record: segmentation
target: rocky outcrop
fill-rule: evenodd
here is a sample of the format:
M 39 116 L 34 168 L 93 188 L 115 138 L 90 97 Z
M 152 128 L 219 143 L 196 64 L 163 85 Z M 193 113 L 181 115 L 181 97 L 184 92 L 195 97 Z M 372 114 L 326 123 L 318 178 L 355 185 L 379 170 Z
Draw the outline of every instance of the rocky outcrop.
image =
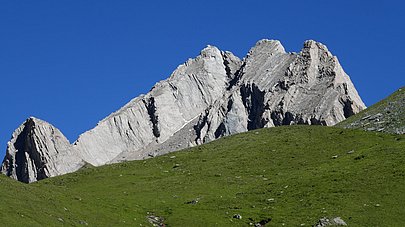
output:
M 397 134 L 405 134 L 405 87 L 402 87 L 388 97 L 384 99 L 356 115 L 351 117 L 344 121 L 338 124 L 339 127 L 361 129 L 369 131 L 373 131 L 390 133 Z
M 1 169 L 2 173 L 12 178 L 22 182 L 28 183 L 54 176 L 76 171 L 85 164 L 77 155 L 72 153 L 70 144 L 60 131 L 48 123 L 32 117 L 27 120 L 13 133 L 12 138 L 8 144 L 6 154 Z
M 365 106 L 349 78 L 343 70 L 336 57 L 332 55 L 324 45 L 314 41 L 306 41 L 300 53 L 287 53 L 279 41 L 271 40 L 261 40 L 249 52 L 242 61 L 230 52 L 224 52 L 213 46 L 209 46 L 201 51 L 200 55 L 179 66 L 168 79 L 157 83 L 150 92 L 134 99 L 119 110 L 98 123 L 95 128 L 81 135 L 77 141 L 66 149 L 54 149 L 74 154 L 80 164 L 82 160 L 93 165 L 99 166 L 107 163 L 146 158 L 204 143 L 227 135 L 265 127 L 295 124 L 333 125 L 362 110 Z M 6 174 L 13 175 L 16 169 L 12 169 Z M 41 156 L 50 151 L 44 150 Z M 14 158 L 13 153 L 9 156 Z
M 324 217 L 320 219 L 319 219 L 317 223 L 314 225 L 312 226 L 317 227 L 336 226 L 347 226 L 346 222 L 344 221 L 339 217 L 331 218 Z

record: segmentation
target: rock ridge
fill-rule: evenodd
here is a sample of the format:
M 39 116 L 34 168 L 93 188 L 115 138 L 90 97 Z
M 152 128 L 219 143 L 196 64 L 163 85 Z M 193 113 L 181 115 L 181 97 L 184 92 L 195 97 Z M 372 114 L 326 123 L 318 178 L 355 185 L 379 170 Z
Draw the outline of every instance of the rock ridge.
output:
M 40 131 L 31 129 L 29 119 L 15 132 L 7 150 L 7 154 L 2 166 L 3 173 L 23 182 L 29 182 L 66 173 L 75 171 L 86 163 L 97 166 L 122 161 L 143 159 L 208 142 L 224 136 L 259 128 L 295 124 L 333 125 L 363 110 L 365 106 L 350 79 L 341 66 L 337 58 L 331 54 L 325 45 L 312 40 L 305 41 L 302 50 L 298 53 L 286 52 L 280 41 L 263 39 L 257 42 L 244 58 L 240 59 L 228 51 L 221 51 L 216 47 L 208 45 L 196 58 L 190 59 L 175 69 L 168 79 L 156 83 L 149 92 L 134 99 L 120 109 L 98 123 L 96 127 L 84 133 L 71 146 L 63 135 L 56 128 L 39 120 L 35 120 L 46 126 Z M 24 168 L 14 168 L 16 157 L 24 153 L 26 157 L 23 161 Z M 15 138 L 22 138 L 24 146 L 20 147 Z

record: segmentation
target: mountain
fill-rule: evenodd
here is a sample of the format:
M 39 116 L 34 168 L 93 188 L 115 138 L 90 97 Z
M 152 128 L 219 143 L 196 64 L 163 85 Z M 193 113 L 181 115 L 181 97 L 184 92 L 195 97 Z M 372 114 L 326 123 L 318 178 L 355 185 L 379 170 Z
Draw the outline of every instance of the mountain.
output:
M 0 192 L 2 199 L 0 206 L 0 223 L 5 226 L 152 226 L 151 222 L 168 226 L 247 226 L 259 223 L 259 226 L 283 226 L 312 226 L 324 217 L 332 218 L 339 217 L 350 226 L 404 226 L 405 220 L 405 164 L 405 135 L 399 135 L 329 127 L 300 125 L 269 128 L 256 130 L 227 137 L 200 146 L 150 159 L 115 164 L 81 170 L 74 173 L 42 180 L 31 184 L 24 184 L 0 175 Z
M 394 93 L 385 99 L 381 101 L 361 112 L 357 115 L 353 116 L 342 122 L 338 124 L 339 127 L 350 128 L 358 128 L 370 131 L 375 131 L 391 133 L 400 134 L 405 134 L 405 87 L 398 90 Z
M 275 40 L 260 40 L 249 52 L 245 58 L 241 60 L 230 52 L 224 52 L 213 46 L 208 46 L 194 59 L 190 59 L 175 70 L 169 78 L 156 84 L 151 91 L 132 100 L 119 110 L 98 123 L 96 127 L 84 133 L 71 145 L 63 148 L 55 147 L 55 153 L 60 154 L 64 171 L 69 172 L 76 171 L 78 165 L 86 163 L 96 166 L 123 161 L 143 159 L 208 142 L 224 136 L 260 128 L 294 124 L 333 125 L 363 110 L 365 106 L 348 76 L 344 71 L 338 61 L 323 44 L 311 40 L 305 42 L 302 50 L 298 53 L 287 53 L 280 42 Z M 15 142 L 11 141 L 2 169 L 2 173 L 17 179 L 15 165 L 16 156 L 27 156 L 23 165 L 34 162 L 28 154 L 32 151 L 17 148 Z M 34 171 L 28 171 L 28 179 L 41 179 L 55 175 L 46 173 L 39 176 L 40 167 L 36 165 Z M 39 156 L 45 166 L 54 165 L 53 160 L 44 158 L 48 151 L 44 150 Z M 63 159 L 65 152 L 74 155 L 74 159 Z M 48 147 L 54 144 L 41 137 Z M 19 136 L 18 129 L 15 134 Z

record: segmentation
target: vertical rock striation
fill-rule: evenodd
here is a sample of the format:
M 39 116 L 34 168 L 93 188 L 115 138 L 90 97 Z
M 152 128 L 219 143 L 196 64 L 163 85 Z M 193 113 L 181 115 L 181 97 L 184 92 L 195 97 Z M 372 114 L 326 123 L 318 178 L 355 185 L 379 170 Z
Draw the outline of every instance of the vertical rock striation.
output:
M 348 76 L 344 71 L 338 61 L 323 44 L 313 41 L 306 41 L 302 50 L 298 53 L 288 53 L 278 40 L 260 40 L 242 61 L 230 52 L 224 52 L 213 46 L 208 46 L 194 59 L 190 59 L 175 70 L 169 78 L 156 84 L 151 91 L 132 100 L 119 110 L 98 123 L 96 127 L 80 136 L 71 146 L 60 132 L 48 125 L 43 127 L 49 130 L 37 131 L 30 126 L 30 122 L 40 121 L 31 119 L 15 132 L 2 167 L 2 172 L 24 182 L 30 182 L 76 170 L 86 162 L 98 166 L 108 163 L 147 158 L 184 148 L 201 144 L 228 135 L 264 127 L 297 124 L 333 125 L 362 110 L 365 106 Z M 76 157 L 69 159 L 66 154 Z

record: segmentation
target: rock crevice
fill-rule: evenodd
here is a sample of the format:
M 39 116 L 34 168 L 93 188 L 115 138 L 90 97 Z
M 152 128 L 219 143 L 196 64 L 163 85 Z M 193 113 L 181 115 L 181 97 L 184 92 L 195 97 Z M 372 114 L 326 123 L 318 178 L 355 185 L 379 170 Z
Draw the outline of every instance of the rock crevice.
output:
M 151 123 L 152 123 L 152 130 L 153 134 L 156 138 L 160 137 L 160 131 L 158 127 L 158 117 L 156 114 L 156 110 L 155 101 L 153 97 L 151 97 L 151 98 L 146 101 L 147 100 L 143 100 L 145 104 L 145 106 L 149 115 Z

